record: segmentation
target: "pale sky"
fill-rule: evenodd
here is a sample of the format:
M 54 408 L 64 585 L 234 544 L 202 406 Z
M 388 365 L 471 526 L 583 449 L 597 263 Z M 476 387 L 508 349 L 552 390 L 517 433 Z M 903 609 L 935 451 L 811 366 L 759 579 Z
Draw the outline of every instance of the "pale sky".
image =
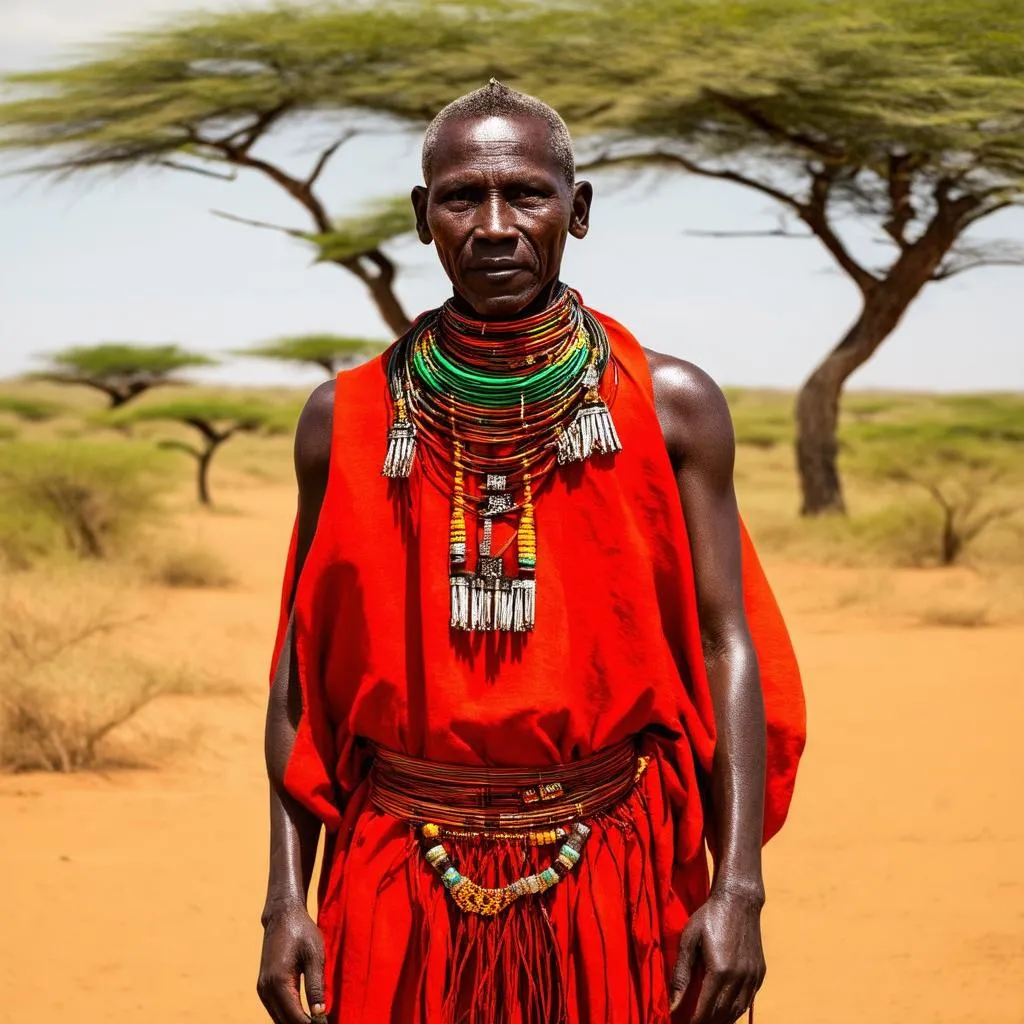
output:
M 189 175 L 149 172 L 122 177 L 46 185 L 12 177 L 0 181 L 0 378 L 38 367 L 38 355 L 66 346 L 104 341 L 172 342 L 213 354 L 279 336 L 317 331 L 387 338 L 387 332 L 359 282 L 335 266 L 310 267 L 310 253 L 298 242 L 212 217 L 212 208 L 305 228 L 304 212 L 273 186 L 246 174 L 230 185 Z M 570 241 L 562 277 L 581 290 L 588 303 L 626 323 L 645 345 L 696 361 L 723 384 L 795 387 L 840 336 L 856 312 L 856 291 L 815 241 L 760 239 L 721 240 L 689 236 L 687 231 L 771 228 L 777 223 L 772 202 L 741 188 L 693 178 L 671 178 L 655 189 L 646 179 L 629 187 L 598 177 L 592 233 L 583 243 Z M 854 386 L 929 390 L 1024 389 L 1024 269 L 984 269 L 932 287 L 912 306 L 903 324 L 853 380 Z M 168 0 L 0 0 L 0 70 L 24 69 L 55 61 L 85 43 L 195 6 Z M 355 211 L 365 199 L 404 191 L 419 181 L 418 138 L 393 135 L 359 139 L 342 149 L 321 190 L 334 214 Z M 438 304 L 450 293 L 431 250 L 410 240 L 390 249 L 401 267 L 398 290 L 410 314 Z M 243 383 L 312 383 L 319 374 L 286 373 L 276 364 L 245 360 L 203 374 L 204 379 Z M 276 138 L 267 152 L 298 167 L 306 166 L 323 135 L 314 127 Z M 993 217 L 986 234 L 1024 240 L 1024 212 Z M 881 250 L 866 236 L 854 246 L 864 259 Z

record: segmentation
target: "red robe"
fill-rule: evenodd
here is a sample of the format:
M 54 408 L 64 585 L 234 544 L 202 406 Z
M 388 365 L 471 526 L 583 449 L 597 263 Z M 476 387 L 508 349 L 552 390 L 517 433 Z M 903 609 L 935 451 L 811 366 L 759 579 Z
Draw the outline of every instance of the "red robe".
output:
M 537 626 L 528 636 L 455 635 L 449 631 L 448 534 L 450 499 L 415 469 L 407 483 L 381 477 L 390 413 L 384 356 L 338 376 L 330 476 L 317 530 L 294 596 L 294 630 L 304 709 L 285 779 L 287 789 L 323 822 L 329 838 L 319 895 L 319 924 L 325 938 L 328 1016 L 345 1024 L 455 1024 L 490 1024 L 564 1019 L 567 1024 L 668 1024 L 668 984 L 682 927 L 709 892 L 701 787 L 709 777 L 715 743 L 713 710 L 702 653 L 689 542 L 677 486 L 655 411 L 646 357 L 631 333 L 598 313 L 608 333 L 616 372 L 606 372 L 604 388 L 624 451 L 556 471 L 537 496 Z M 493 920 L 460 914 L 416 848 L 408 825 L 374 810 L 367 801 L 365 739 L 412 756 L 446 762 L 508 766 L 548 765 L 578 758 L 644 730 L 652 766 L 620 812 L 594 828 L 579 867 L 545 896 L 524 898 Z M 747 614 L 759 660 L 769 726 L 764 839 L 780 829 L 788 810 L 805 733 L 804 703 L 797 665 L 781 616 L 745 531 L 743 565 Z M 474 848 L 450 843 L 456 866 L 482 884 L 504 884 L 529 871 L 509 848 Z M 275 661 L 280 654 L 294 579 L 293 535 Z

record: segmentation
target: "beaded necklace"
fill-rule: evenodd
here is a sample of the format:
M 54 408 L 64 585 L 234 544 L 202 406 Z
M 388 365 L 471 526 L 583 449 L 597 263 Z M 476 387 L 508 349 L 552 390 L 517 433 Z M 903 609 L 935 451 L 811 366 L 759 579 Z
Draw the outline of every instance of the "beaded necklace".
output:
M 534 629 L 536 610 L 536 529 L 534 507 L 536 493 L 557 466 L 621 451 L 621 443 L 599 389 L 606 368 L 613 366 L 607 334 L 572 290 L 561 284 L 550 307 L 535 316 L 509 322 L 478 321 L 462 315 L 450 302 L 425 316 L 395 346 L 387 369 L 393 409 L 383 474 L 394 479 L 408 478 L 417 455 L 429 480 L 452 495 L 449 550 L 452 629 L 475 631 L 525 632 Z M 519 513 L 518 528 L 505 546 L 495 551 L 494 524 Z M 467 559 L 467 517 L 475 518 L 480 536 L 475 564 L 470 570 Z M 515 541 L 518 575 L 506 576 L 504 554 Z

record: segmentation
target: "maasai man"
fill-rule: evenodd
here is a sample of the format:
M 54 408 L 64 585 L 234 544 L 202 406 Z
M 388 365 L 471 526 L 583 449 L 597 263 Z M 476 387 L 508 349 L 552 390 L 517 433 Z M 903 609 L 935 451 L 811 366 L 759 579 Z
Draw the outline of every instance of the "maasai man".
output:
M 785 818 L 803 738 L 802 691 L 784 628 L 738 516 L 732 480 L 734 440 L 724 395 L 690 363 L 644 350 L 625 328 L 593 309 L 559 279 L 565 241 L 587 236 L 593 188 L 575 179 L 572 145 L 564 121 L 546 105 L 494 82 L 444 109 L 426 132 L 422 185 L 412 193 L 420 240 L 433 245 L 454 289 L 451 300 L 424 315 L 382 356 L 317 389 L 300 417 L 295 448 L 299 507 L 285 582 L 267 725 L 271 804 L 270 873 L 259 994 L 277 1024 L 303 1024 L 300 977 L 314 1018 L 358 1024 L 727 1024 L 747 1012 L 763 979 L 761 845 Z M 307 892 L 320 830 L 326 831 L 317 925 L 306 913 Z

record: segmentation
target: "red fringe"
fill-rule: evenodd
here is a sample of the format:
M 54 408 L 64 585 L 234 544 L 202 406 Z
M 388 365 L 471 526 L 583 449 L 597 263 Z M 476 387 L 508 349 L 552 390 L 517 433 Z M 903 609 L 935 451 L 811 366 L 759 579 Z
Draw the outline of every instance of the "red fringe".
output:
M 493 1024 L 506 1019 L 514 1006 L 516 1024 L 565 1024 L 569 1015 L 567 987 L 569 965 L 565 961 L 574 944 L 573 935 L 556 936 L 549 913 L 554 900 L 573 897 L 565 892 L 578 884 L 577 874 L 586 870 L 587 848 L 602 843 L 601 830 L 617 829 L 628 835 L 635 833 L 634 812 L 646 813 L 641 786 L 620 807 L 587 822 L 594 832 L 575 871 L 544 895 L 523 897 L 493 918 L 462 912 L 453 904 L 437 880 L 436 885 L 446 903 L 451 924 L 451 946 L 447 960 L 449 967 L 439 1024 Z M 483 886 L 498 887 L 524 875 L 542 871 L 557 855 L 559 844 L 525 850 L 521 844 L 509 841 L 446 840 L 453 863 L 461 873 Z M 648 889 L 648 850 L 640 843 L 640 885 L 629 885 L 630 865 L 617 863 L 623 894 L 633 893 L 628 909 L 631 919 L 642 913 L 654 930 L 655 897 Z M 660 965 L 647 948 L 636 966 L 638 977 L 648 974 L 648 993 L 656 988 L 654 973 Z M 426 912 L 419 919 L 421 949 L 425 949 L 433 937 Z M 646 1006 L 643 1021 L 654 1024 L 669 1018 Z M 420 906 L 419 873 L 415 871 L 414 906 Z M 426 972 L 422 971 L 418 983 L 421 996 L 425 996 Z M 575 913 L 566 915 L 571 929 Z

